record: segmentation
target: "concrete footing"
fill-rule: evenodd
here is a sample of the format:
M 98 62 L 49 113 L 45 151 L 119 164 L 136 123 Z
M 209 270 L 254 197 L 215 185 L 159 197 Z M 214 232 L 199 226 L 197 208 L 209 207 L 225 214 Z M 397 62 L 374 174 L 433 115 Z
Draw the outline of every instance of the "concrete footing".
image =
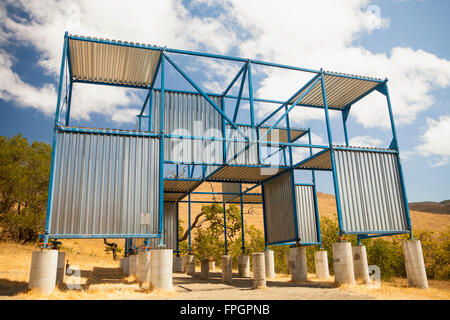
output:
M 275 279 L 275 273 L 274 258 L 274 254 L 273 250 L 265 250 L 264 252 L 265 262 L 265 266 L 266 278 L 269 279 Z
M 326 250 L 321 250 L 319 251 L 315 251 L 314 255 L 315 259 L 315 264 L 316 278 L 318 279 L 327 280 L 330 278 L 329 271 L 328 261 L 327 252 Z
M 216 271 L 215 270 L 215 261 L 211 259 L 209 262 L 209 270 L 212 272 Z
M 187 255 L 185 258 L 185 273 L 189 275 L 194 276 L 195 274 L 195 256 L 193 255 Z
M 128 277 L 129 273 L 129 256 L 123 258 L 123 271 Z
M 149 284 L 150 280 L 150 261 L 151 255 L 150 251 L 142 251 L 138 253 L 138 257 L 137 276 L 137 280 L 140 286 L 144 285 L 145 284 Z
M 30 271 L 29 283 L 28 285 L 29 289 L 37 289 L 45 293 L 50 293 L 55 290 L 56 282 L 57 271 L 58 255 L 58 250 L 41 250 L 32 252 L 32 255 Z
M 127 274 L 130 276 L 136 276 L 137 274 L 138 259 L 138 255 L 131 255 L 130 254 L 128 264 L 129 262 L 128 269 L 129 273 Z
M 293 282 L 303 282 L 307 281 L 307 268 L 306 251 L 306 247 L 294 247 L 290 249 L 291 263 L 290 267 L 291 271 L 291 278 Z
M 56 285 L 61 284 L 64 282 L 65 268 L 65 252 L 58 251 L 57 273 L 56 278 Z
M 124 259 L 122 259 L 124 258 L 120 259 L 120 270 L 122 270 L 123 272 L 124 268 Z
M 222 280 L 223 282 L 228 284 L 232 284 L 232 260 L 230 255 L 223 255 L 222 258 L 222 265 L 221 263 L 222 271 Z
M 153 290 L 157 289 L 170 291 L 173 290 L 172 277 L 173 249 L 159 249 L 157 250 L 150 250 L 150 288 Z
M 406 272 L 409 286 L 414 287 L 425 289 L 428 289 L 428 283 L 426 273 L 425 265 L 423 256 L 421 243 L 420 240 L 408 240 L 402 242 L 403 253 L 404 257 Z
M 368 262 L 367 258 L 366 247 L 362 245 L 352 246 L 353 265 L 354 267 L 354 274 L 355 280 L 358 280 L 368 284 L 369 278 Z
M 173 272 L 176 273 L 183 273 L 183 258 L 180 256 L 174 256 L 173 259 Z
M 209 258 L 204 258 L 202 259 L 201 260 L 201 273 L 200 275 L 201 279 L 209 280 Z
M 250 277 L 250 257 L 247 255 L 242 255 L 238 257 L 238 272 L 240 277 Z
M 265 288 L 266 286 L 266 272 L 265 268 L 266 264 L 265 259 L 265 253 L 253 253 L 252 256 L 253 281 L 253 288 L 257 289 L 258 288 Z
M 335 281 L 337 285 L 343 284 L 347 284 L 354 285 L 355 281 L 353 264 L 352 249 L 350 242 L 340 242 L 332 244 L 333 265 L 335 277 Z

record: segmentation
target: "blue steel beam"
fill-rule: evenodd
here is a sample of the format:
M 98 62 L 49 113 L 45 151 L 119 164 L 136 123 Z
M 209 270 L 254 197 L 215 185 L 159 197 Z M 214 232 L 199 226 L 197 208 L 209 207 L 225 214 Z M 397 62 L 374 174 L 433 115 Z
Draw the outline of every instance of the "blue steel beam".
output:
M 64 40 L 60 71 L 60 75 L 59 80 L 57 101 L 55 117 L 54 124 L 54 129 L 52 145 L 52 153 L 50 174 L 49 183 L 49 187 L 46 214 L 45 228 L 44 230 L 45 234 L 43 246 L 47 248 L 48 242 L 48 235 L 50 227 L 51 215 L 53 201 L 54 185 L 55 176 L 54 173 L 57 145 L 58 130 L 57 127 L 59 120 L 60 116 L 61 94 L 64 77 L 64 69 L 67 52 L 68 42 L 68 33 L 66 32 L 64 36 Z
M 225 90 L 221 95 L 222 96 L 226 96 L 229 91 L 233 86 L 241 74 L 246 70 L 246 66 L 247 64 L 245 62 L 237 74 L 235 76 L 231 82 Z
M 337 214 L 340 233 L 342 233 L 343 229 L 342 216 L 339 187 L 337 181 L 337 172 L 334 157 L 334 152 L 332 148 L 331 148 L 333 143 L 328 109 L 327 98 L 325 88 L 325 84 L 324 79 L 325 78 L 321 77 L 321 85 L 323 101 L 324 104 L 325 116 L 327 131 L 328 140 L 330 148 L 330 157 L 332 169 L 333 178 L 335 194 Z
M 275 123 L 271 125 L 271 126 L 264 134 L 261 138 L 262 139 L 264 139 L 273 129 L 277 124 L 282 121 L 290 111 L 296 106 L 298 102 L 312 90 L 318 82 L 319 80 L 324 79 L 319 76 L 319 77 L 316 78 L 312 85 L 303 92 L 296 100 L 285 112 Z M 259 126 L 261 124 L 260 122 Z
M 238 99 L 236 101 L 235 109 L 233 117 L 233 121 L 236 122 L 237 117 L 240 105 L 241 98 L 245 82 L 246 76 L 247 76 L 248 64 L 245 64 L 246 68 L 244 70 L 240 87 L 238 95 Z
M 163 246 L 164 240 L 163 236 L 164 228 L 164 198 L 163 194 L 164 184 L 164 139 L 161 137 L 159 140 L 159 202 L 159 223 L 158 232 L 161 236 L 159 244 Z M 161 98 L 160 106 L 161 104 L 160 113 L 160 135 L 162 136 L 164 133 L 164 123 L 165 89 L 165 66 L 164 59 L 161 59 L 161 95 L 160 100 Z
M 188 81 L 209 103 L 210 105 L 224 117 L 226 121 L 230 123 L 239 133 L 239 134 L 243 136 L 245 140 L 248 140 L 248 138 L 236 124 L 236 123 L 229 118 L 221 109 L 221 108 L 217 106 L 213 100 L 191 79 L 190 78 L 184 71 L 177 66 L 173 60 L 166 55 L 164 53 L 164 58 Z
M 410 217 L 409 206 L 406 191 L 406 187 L 399 153 L 396 158 L 399 174 L 403 199 L 404 203 L 406 219 L 407 224 L 410 231 L 410 237 L 412 240 L 413 236 L 412 229 L 412 225 Z M 391 144 L 397 152 L 399 152 L 398 141 L 395 124 L 393 112 L 388 89 L 387 84 L 387 78 L 381 91 L 386 97 L 388 107 L 389 115 L 390 120 L 393 139 Z
M 310 80 L 301 88 L 295 93 L 287 100 L 283 102 L 280 102 L 283 104 L 279 107 L 269 115 L 260 122 L 258 123 L 257 127 L 261 127 L 264 123 L 277 113 L 287 104 L 294 98 L 303 90 L 305 89 L 320 77 L 320 75 L 316 75 Z M 299 102 L 297 101 L 296 101 L 297 103 Z

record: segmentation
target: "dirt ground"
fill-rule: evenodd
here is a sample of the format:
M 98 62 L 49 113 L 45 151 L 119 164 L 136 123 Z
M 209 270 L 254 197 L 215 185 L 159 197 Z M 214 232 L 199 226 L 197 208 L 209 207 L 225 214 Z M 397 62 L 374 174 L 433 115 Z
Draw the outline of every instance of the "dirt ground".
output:
M 0 299 L 42 299 L 71 300 L 84 299 L 88 300 L 109 299 L 139 299 L 224 300 L 318 300 L 403 299 L 450 300 L 450 281 L 429 281 L 430 289 L 426 290 L 408 288 L 406 279 L 397 279 L 392 282 L 382 282 L 380 289 L 370 289 L 364 285 L 346 286 L 336 287 L 332 278 L 328 281 L 317 280 L 314 274 L 308 274 L 309 282 L 293 284 L 290 280 L 290 276 L 283 274 L 276 274 L 276 280 L 267 280 L 267 289 L 252 289 L 252 279 L 238 277 L 237 270 L 233 270 L 233 285 L 222 284 L 220 268 L 210 273 L 210 280 L 204 280 L 199 278 L 200 266 L 196 268 L 197 274 L 193 277 L 183 274 L 175 273 L 173 277 L 174 292 L 151 292 L 145 288 L 140 288 L 134 276 L 127 277 L 119 268 L 119 261 L 114 261 L 111 256 L 106 254 L 100 240 L 81 241 L 67 240 L 64 244 L 63 250 L 70 265 L 78 265 L 81 271 L 80 275 L 81 290 L 70 290 L 65 285 L 48 296 L 34 290 L 28 290 L 29 271 L 32 251 L 38 248 L 34 245 L 22 245 L 11 243 L 0 243 Z

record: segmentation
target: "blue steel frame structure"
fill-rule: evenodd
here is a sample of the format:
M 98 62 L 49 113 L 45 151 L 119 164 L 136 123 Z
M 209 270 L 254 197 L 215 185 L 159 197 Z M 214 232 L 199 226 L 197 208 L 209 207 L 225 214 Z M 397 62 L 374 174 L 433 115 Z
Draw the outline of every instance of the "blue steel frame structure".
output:
M 58 133 L 64 131 L 155 137 L 159 139 L 160 183 L 159 229 L 157 234 L 103 235 L 94 236 L 100 238 L 112 238 L 117 237 L 129 239 L 126 243 L 127 250 L 133 247 L 132 238 L 159 238 L 160 244 L 164 244 L 163 224 L 164 180 L 184 181 L 198 181 L 197 187 L 202 181 L 225 182 L 213 178 L 213 173 L 206 175 L 205 170 L 207 165 L 219 166 L 219 170 L 225 166 L 232 166 L 226 162 L 226 142 L 243 142 L 247 144 L 246 150 L 252 144 L 256 144 L 258 152 L 258 165 L 234 165 L 244 167 L 270 167 L 261 158 L 261 146 L 276 146 L 283 152 L 285 159 L 284 165 L 278 165 L 280 172 L 265 180 L 257 182 L 253 188 L 235 194 L 240 200 L 241 211 L 243 207 L 243 196 L 258 185 L 262 187 L 261 197 L 264 198 L 264 184 L 274 178 L 288 171 L 294 172 L 298 163 L 293 163 L 292 149 L 300 147 L 309 148 L 311 157 L 313 148 L 330 152 L 340 234 L 343 235 L 341 208 L 334 156 L 334 149 L 329 114 L 329 110 L 341 111 L 346 146 L 339 149 L 350 150 L 346 121 L 352 105 L 375 90 L 386 96 L 393 139 L 387 152 L 399 154 L 397 135 L 391 103 L 386 80 L 316 70 L 262 61 L 215 54 L 158 47 L 124 42 L 120 42 L 70 35 L 66 31 L 64 38 L 53 134 L 51 167 L 46 219 L 44 239 L 44 247 L 48 246 L 49 238 L 56 238 L 49 233 L 49 227 L 52 203 L 54 180 L 55 155 L 58 147 L 57 142 Z M 161 53 L 156 71 L 149 86 L 81 80 L 73 78 L 68 39 L 160 51 Z M 73 83 L 86 83 L 149 90 L 138 117 L 139 131 L 114 131 L 99 129 L 69 127 Z M 165 67 L 168 62 L 196 91 L 176 90 L 166 90 L 184 93 L 199 93 L 222 117 L 223 137 L 188 136 L 168 134 L 164 132 L 164 97 L 166 76 Z M 186 55 L 238 62 L 244 64 L 227 87 L 222 93 L 206 93 L 174 62 L 170 55 Z M 253 97 L 252 65 L 259 65 L 308 73 L 313 75 L 312 79 L 287 100 L 276 100 Z M 196 140 L 222 141 L 224 150 L 223 163 L 199 163 L 164 160 L 164 141 L 168 138 L 178 138 Z M 291 129 L 288 114 L 297 106 L 324 109 L 324 113 L 328 139 L 328 145 L 316 145 L 311 143 L 311 131 L 307 129 L 309 139 L 308 143 L 297 143 L 291 140 Z M 376 86 L 356 98 L 343 109 L 328 106 L 324 79 L 326 75 L 358 80 L 366 80 L 376 82 Z M 249 101 L 250 123 L 252 133 L 257 135 L 251 139 L 240 129 L 241 124 L 235 123 L 242 100 Z M 152 116 L 151 108 L 154 90 L 161 90 L 160 132 L 151 132 Z M 256 124 L 254 102 L 281 104 L 278 108 L 260 122 Z M 190 167 L 189 178 L 164 178 L 164 164 L 174 164 L 178 173 L 180 164 Z M 278 126 L 282 120 L 286 121 L 288 137 L 288 142 L 263 140 Z M 323 107 L 300 102 L 317 84 L 321 86 Z M 399 155 L 397 158 L 407 222 L 409 231 L 396 233 L 409 233 L 413 237 L 403 174 Z M 374 231 L 358 233 L 358 239 L 394 234 L 392 231 Z M 233 117 L 229 117 L 225 111 L 224 98 L 236 100 Z M 241 135 L 241 139 L 227 139 L 225 133 L 226 122 Z M 64 101 L 62 102 L 64 74 L 66 61 L 68 67 L 69 83 L 66 89 Z M 228 94 L 241 75 L 242 76 L 238 96 Z M 317 198 L 315 192 L 315 175 L 312 169 L 312 185 L 314 189 L 314 201 L 316 205 L 316 217 L 318 222 Z M 188 202 L 190 213 L 191 194 L 196 194 L 195 188 L 186 193 L 188 200 L 177 200 L 177 202 Z M 64 102 L 66 107 L 65 126 L 59 121 Z M 200 167 L 203 175 L 199 178 L 193 178 L 194 167 Z M 142 120 L 148 118 L 149 131 L 141 131 Z M 269 126 L 264 124 L 282 111 L 282 115 Z M 246 78 L 248 82 L 248 97 L 242 96 Z M 222 102 L 219 107 L 210 96 L 222 97 Z M 57 238 L 86 238 L 81 235 L 65 235 Z M 158 74 L 160 75 L 160 88 L 153 88 Z M 263 199 L 264 232 L 266 232 L 265 208 Z M 366 150 L 378 153 L 377 149 L 368 148 L 364 149 L 358 148 L 358 151 Z M 317 222 L 319 242 L 310 244 L 321 244 L 320 235 L 320 228 Z M 259 133 L 260 128 L 267 128 L 266 132 L 261 137 Z M 148 104 L 149 108 L 148 116 L 143 114 Z M 243 250 L 245 250 L 244 232 L 242 232 Z M 286 161 L 286 148 L 289 154 L 289 162 Z M 248 182 L 245 178 L 234 182 Z M 189 249 L 191 242 L 191 238 L 189 233 Z M 293 199 L 295 204 L 295 194 L 293 190 Z M 281 244 L 293 244 L 293 242 L 287 242 Z M 296 244 L 302 239 L 297 239 Z

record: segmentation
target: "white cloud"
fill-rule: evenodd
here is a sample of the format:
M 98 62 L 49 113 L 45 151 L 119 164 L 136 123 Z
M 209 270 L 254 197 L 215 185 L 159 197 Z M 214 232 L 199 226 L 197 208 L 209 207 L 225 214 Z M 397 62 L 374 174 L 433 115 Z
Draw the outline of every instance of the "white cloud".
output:
M 355 40 L 365 34 L 389 27 L 389 19 L 367 0 L 279 1 L 248 0 L 244 1 L 230 0 L 226 1 L 198 0 L 193 5 L 221 6 L 224 10 L 216 17 L 198 17 L 185 8 L 181 0 L 161 1 L 134 1 L 133 5 L 125 6 L 120 1 L 55 1 L 17 1 L 7 0 L 7 5 L 19 7 L 30 15 L 30 21 L 6 16 L 5 3 L 0 4 L 0 43 L 3 47 L 13 40 L 33 46 L 39 52 L 39 64 L 45 72 L 56 77 L 59 71 L 63 33 L 66 29 L 72 33 L 180 48 L 227 54 L 236 49 L 240 56 L 311 68 L 390 78 L 389 86 L 396 124 L 409 124 L 434 104 L 433 89 L 448 88 L 450 84 L 450 62 L 425 51 L 401 47 L 393 48 L 389 54 L 374 53 L 355 44 Z M 253 74 L 263 75 L 261 83 L 257 84 L 255 96 L 269 99 L 286 100 L 310 78 L 312 74 L 255 66 Z M 359 123 L 366 127 L 389 127 L 386 100 L 381 94 L 373 93 L 354 107 L 351 113 Z M 2 99 L 14 100 L 18 105 L 30 105 L 48 114 L 53 112 L 55 103 L 41 103 L 50 98 L 55 87 L 47 85 L 37 88 L 25 83 L 11 69 L 7 76 L 14 78 L 26 96 L 37 96 L 36 100 L 25 103 L 12 93 L 13 89 L 2 90 Z M 204 89 L 222 92 L 237 71 L 236 67 L 217 62 L 207 62 L 202 65 L 195 65 L 190 68 L 203 70 L 207 79 L 199 82 Z M 94 112 L 103 112 L 102 104 L 113 110 L 134 101 L 131 92 L 126 90 L 115 96 L 103 95 L 95 100 L 98 105 L 90 104 L 73 111 L 80 118 L 87 117 Z M 296 108 L 290 117 L 295 124 L 303 124 L 310 119 L 323 119 L 323 110 Z M 260 104 L 256 109 L 259 120 L 275 109 L 274 104 Z M 128 118 L 122 111 L 120 119 Z M 218 73 L 218 77 L 213 77 L 213 72 Z
M 9 54 L 2 50 L 0 50 L 0 99 L 7 101 L 14 101 L 19 107 L 32 107 L 41 111 L 47 115 L 51 115 L 55 113 L 56 99 L 56 91 L 53 85 L 47 84 L 39 88 L 26 83 L 15 73 L 12 71 L 13 59 Z
M 369 136 L 358 136 L 351 138 L 349 141 L 349 145 L 351 146 L 370 147 L 378 147 L 380 146 L 382 142 L 380 139 Z
M 440 116 L 438 120 L 427 118 L 428 129 L 427 129 L 420 139 L 421 143 L 416 149 L 421 155 L 432 158 L 429 164 L 434 167 L 445 165 L 449 163 L 450 155 L 450 115 Z
M 203 49 L 221 53 L 227 52 L 235 39 L 224 27 L 224 16 L 216 19 L 194 17 L 184 8 L 180 0 L 162 1 L 134 1 L 132 5 L 124 6 L 122 1 L 92 1 L 88 0 L 78 1 L 71 0 L 65 1 L 50 0 L 46 1 L 9 1 L 0 3 L 0 47 L 8 47 L 12 42 L 31 46 L 39 53 L 38 64 L 46 74 L 52 75 L 57 81 L 60 65 L 64 31 L 75 34 L 121 40 L 187 49 L 197 49 L 201 45 Z M 80 88 L 72 98 L 78 104 L 72 108 L 72 115 L 78 119 L 89 119 L 92 113 L 101 113 L 109 115 L 111 120 L 118 122 L 131 122 L 133 109 L 125 110 L 121 107 L 135 102 L 135 95 L 128 89 L 120 90 L 97 86 L 92 88 Z M 55 84 L 46 84 L 41 89 L 26 83 L 12 70 L 13 64 L 11 58 L 2 58 L 1 71 L 3 76 L 0 80 L 1 91 L 1 99 L 15 102 L 17 105 L 31 107 L 42 111 L 46 114 L 54 113 L 56 103 Z M 6 5 L 17 7 L 29 14 L 30 20 L 7 15 Z

